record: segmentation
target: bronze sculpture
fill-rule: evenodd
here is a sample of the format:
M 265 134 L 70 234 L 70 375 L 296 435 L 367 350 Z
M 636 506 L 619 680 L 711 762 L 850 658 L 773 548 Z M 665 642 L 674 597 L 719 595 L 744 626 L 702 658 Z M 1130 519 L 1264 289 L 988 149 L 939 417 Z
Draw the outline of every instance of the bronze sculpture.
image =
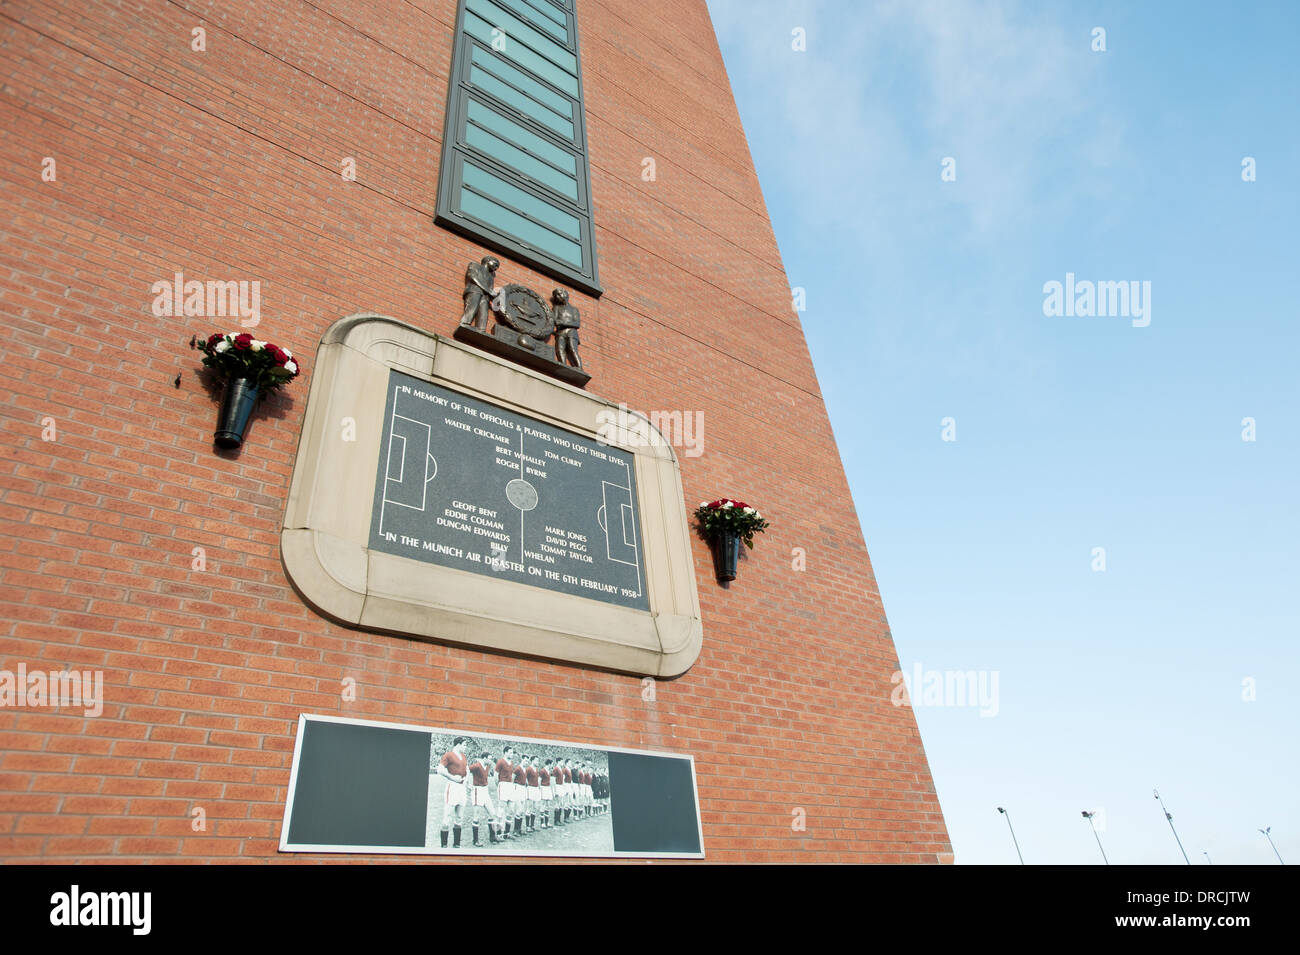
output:
M 565 289 L 555 288 L 552 295 L 554 322 L 556 328 L 555 347 L 556 360 L 560 363 L 569 365 L 581 371 L 582 363 L 577 351 L 579 344 L 578 329 L 580 325 L 580 314 L 578 309 L 569 303 L 569 294 Z
M 501 263 L 488 255 L 477 263 L 471 262 L 466 270 L 465 309 L 454 336 L 458 339 L 580 387 L 590 381 L 590 375 L 584 371 L 579 351 L 580 310 L 570 303 L 568 290 L 554 288 L 549 306 L 533 289 L 513 283 L 495 289 L 495 273 Z M 497 320 L 489 329 L 489 313 Z M 554 344 L 547 344 L 553 333 Z
M 463 295 L 465 310 L 461 318 L 461 326 L 479 329 L 486 332 L 488 325 L 488 316 L 494 293 L 495 272 L 500 266 L 500 261 L 491 256 L 484 256 L 479 263 L 470 262 L 465 273 L 466 285 Z

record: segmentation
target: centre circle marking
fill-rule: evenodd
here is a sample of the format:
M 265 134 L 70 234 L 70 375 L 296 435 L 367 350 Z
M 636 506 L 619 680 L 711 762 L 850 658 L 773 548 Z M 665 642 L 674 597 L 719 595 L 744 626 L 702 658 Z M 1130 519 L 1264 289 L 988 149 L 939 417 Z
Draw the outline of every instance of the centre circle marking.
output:
M 538 494 L 533 485 L 524 479 L 516 478 L 507 483 L 506 490 L 506 495 L 511 504 L 522 511 L 529 511 L 535 508 L 538 502 Z

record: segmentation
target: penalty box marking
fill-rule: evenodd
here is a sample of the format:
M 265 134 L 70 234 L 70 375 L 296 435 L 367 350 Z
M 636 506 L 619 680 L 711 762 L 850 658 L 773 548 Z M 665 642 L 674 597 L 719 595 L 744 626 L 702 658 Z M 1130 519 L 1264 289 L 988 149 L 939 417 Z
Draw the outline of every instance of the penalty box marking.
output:
M 422 512 L 427 509 L 427 486 L 436 477 L 438 468 L 437 459 L 430 453 L 432 427 L 429 423 L 398 414 L 397 405 L 400 394 L 395 388 L 394 399 L 394 409 L 390 423 L 389 436 L 389 449 L 381 507 L 380 533 L 384 530 L 384 511 L 388 503 Z M 423 429 L 424 445 L 424 478 L 420 485 L 420 501 L 419 505 L 388 497 L 389 485 L 407 486 L 405 463 L 408 447 L 408 437 L 396 431 L 399 419 Z M 398 475 L 393 477 L 394 446 L 397 441 L 401 441 Z

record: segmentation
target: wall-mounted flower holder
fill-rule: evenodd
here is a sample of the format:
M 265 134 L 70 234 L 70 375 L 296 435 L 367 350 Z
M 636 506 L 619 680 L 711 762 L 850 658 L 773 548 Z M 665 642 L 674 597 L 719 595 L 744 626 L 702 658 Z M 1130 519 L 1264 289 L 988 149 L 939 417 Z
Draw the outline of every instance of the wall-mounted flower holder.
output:
M 694 513 L 700 533 L 710 544 L 715 565 L 715 571 L 719 582 L 728 582 L 737 578 L 737 567 L 741 543 L 752 550 L 754 534 L 764 532 L 769 524 L 756 509 L 742 502 L 724 498 L 709 502 L 701 502 Z
M 271 393 L 298 376 L 299 367 L 291 352 L 267 341 L 256 340 L 248 333 L 217 333 L 205 339 L 192 339 L 192 345 L 204 353 L 203 362 L 225 385 L 214 442 L 216 446 L 225 449 L 236 449 L 242 446 L 247 427 L 259 398 Z
M 217 446 L 224 449 L 237 449 L 242 445 L 247 427 L 260 395 L 259 388 L 248 378 L 234 378 L 226 381 L 214 441 Z

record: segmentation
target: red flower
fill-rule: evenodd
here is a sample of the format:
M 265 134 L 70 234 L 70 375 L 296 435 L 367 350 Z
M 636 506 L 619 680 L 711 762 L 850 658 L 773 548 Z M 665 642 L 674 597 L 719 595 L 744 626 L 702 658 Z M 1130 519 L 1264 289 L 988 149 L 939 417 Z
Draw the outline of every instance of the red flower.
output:
M 233 342 L 235 348 L 242 349 L 248 349 L 253 341 L 251 334 L 246 333 L 242 333 L 234 337 Z
M 212 334 L 207 341 L 208 348 L 214 348 L 225 336 L 219 333 Z

